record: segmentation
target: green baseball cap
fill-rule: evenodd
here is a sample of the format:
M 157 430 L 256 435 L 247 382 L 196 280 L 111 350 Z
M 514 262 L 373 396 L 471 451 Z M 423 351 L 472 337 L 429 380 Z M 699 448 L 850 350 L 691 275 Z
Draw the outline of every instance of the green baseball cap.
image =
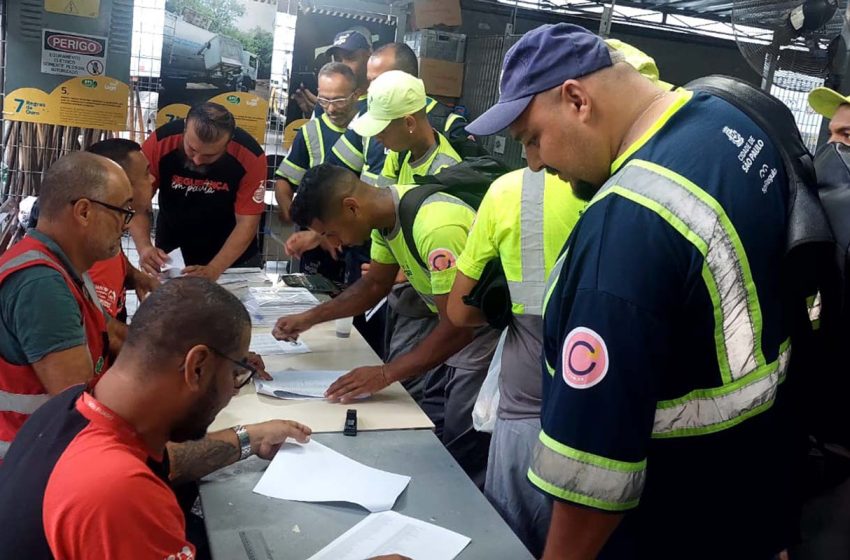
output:
M 831 89 L 824 87 L 818 87 L 811 91 L 808 97 L 809 103 L 813 110 L 827 119 L 833 118 L 839 107 L 844 104 L 850 104 L 850 96 L 846 97 Z
M 367 104 L 367 111 L 353 120 L 349 126 L 358 134 L 364 137 L 371 137 L 383 131 L 391 121 L 418 112 L 426 107 L 426 95 L 423 81 L 403 71 L 394 70 L 383 73 L 372 81 L 368 89 Z

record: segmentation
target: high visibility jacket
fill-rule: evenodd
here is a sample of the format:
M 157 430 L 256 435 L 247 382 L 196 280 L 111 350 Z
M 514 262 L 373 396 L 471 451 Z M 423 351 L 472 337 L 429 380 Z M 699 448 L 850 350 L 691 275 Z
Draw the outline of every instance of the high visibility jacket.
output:
M 108 348 L 107 327 L 105 315 L 97 303 L 92 286 L 77 280 L 65 269 L 60 260 L 45 244 L 31 236 L 26 236 L 0 257 L 0 285 L 13 273 L 34 266 L 47 266 L 59 272 L 80 307 L 88 348 L 90 352 L 95 375 L 101 374 L 108 366 Z M 0 358 L 0 459 L 4 456 L 19 429 L 30 415 L 50 398 L 30 364 L 22 365 L 12 364 Z
M 443 168 L 452 166 L 460 162 L 461 158 L 445 137 L 438 132 L 434 131 L 437 142 L 421 157 L 414 161 L 411 151 L 399 152 L 391 151 L 387 154 L 383 169 L 377 182 L 377 186 L 388 186 L 394 184 L 406 185 L 415 183 L 414 177 L 437 174 Z
M 289 153 L 280 165 L 275 174 L 290 182 L 294 186 L 298 186 L 307 170 L 326 162 L 330 158 L 332 148 L 345 145 L 341 141 L 347 129 L 338 127 L 331 122 L 325 113 L 308 121 L 298 131 Z M 361 166 L 363 154 L 348 154 L 352 161 L 352 165 L 357 165 L 358 158 Z
M 722 556 L 732 550 L 740 558 L 769 557 L 786 545 L 791 473 L 783 393 L 791 355 L 790 328 L 782 276 L 787 234 L 788 186 L 780 154 L 766 134 L 745 114 L 716 96 L 680 91 L 671 105 L 643 135 L 612 164 L 611 175 L 587 206 L 553 271 L 544 302 L 544 357 L 542 430 L 528 475 L 533 484 L 553 497 L 604 511 L 629 512 L 599 558 L 662 558 L 688 556 L 681 547 L 699 542 L 700 558 Z

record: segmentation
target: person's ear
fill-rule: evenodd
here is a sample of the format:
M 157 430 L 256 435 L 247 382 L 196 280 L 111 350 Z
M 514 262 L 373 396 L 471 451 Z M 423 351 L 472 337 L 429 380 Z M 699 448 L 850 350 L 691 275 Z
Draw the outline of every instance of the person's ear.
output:
M 357 216 L 360 210 L 358 200 L 354 197 L 345 197 L 342 202 L 344 212 L 352 215 Z
M 87 225 L 91 219 L 91 213 L 93 212 L 92 203 L 87 199 L 78 199 L 78 201 L 72 205 L 72 211 L 75 219 Z
M 192 392 L 199 392 L 208 382 L 202 379 L 209 377 L 213 369 L 212 353 L 208 347 L 203 345 L 198 345 L 191 348 L 187 353 L 185 357 L 185 365 L 183 373 L 183 381 L 186 388 Z
M 410 115 L 404 116 L 404 119 L 406 128 L 409 134 L 412 134 L 416 128 L 417 122 L 415 118 Z
M 592 105 L 589 93 L 585 86 L 579 80 L 566 80 L 559 89 L 561 105 L 566 107 L 569 112 L 575 114 L 583 123 L 590 119 Z

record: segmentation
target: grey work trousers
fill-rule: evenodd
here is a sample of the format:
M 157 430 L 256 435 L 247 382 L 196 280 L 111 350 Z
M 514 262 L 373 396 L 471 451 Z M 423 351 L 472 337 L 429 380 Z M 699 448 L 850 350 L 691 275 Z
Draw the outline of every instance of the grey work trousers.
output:
M 518 419 L 507 419 L 497 418 L 491 440 L 484 494 L 523 543 L 536 558 L 540 558 L 543 553 L 552 513 L 552 500 L 534 488 L 527 478 L 527 472 L 531 462 L 535 445 L 541 429 L 540 418 Z

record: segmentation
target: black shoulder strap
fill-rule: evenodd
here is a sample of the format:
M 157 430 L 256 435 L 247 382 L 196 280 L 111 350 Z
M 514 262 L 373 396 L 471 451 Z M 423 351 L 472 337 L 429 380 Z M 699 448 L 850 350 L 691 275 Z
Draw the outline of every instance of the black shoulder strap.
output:
M 422 268 L 427 270 L 428 266 L 422 258 L 416 245 L 413 234 L 413 228 L 416 216 L 420 208 L 426 199 L 432 195 L 443 190 L 444 185 L 435 183 L 418 186 L 408 191 L 400 197 L 399 208 L 399 218 L 401 230 L 408 249 Z
M 789 183 L 789 222 L 786 246 L 786 253 L 799 246 L 812 243 L 831 243 L 833 238 L 826 215 L 818 198 L 812 157 L 802 140 L 792 113 L 781 101 L 747 83 L 731 77 L 717 75 L 698 79 L 685 86 L 688 90 L 705 92 L 723 99 L 745 113 L 766 133 L 781 154 Z

